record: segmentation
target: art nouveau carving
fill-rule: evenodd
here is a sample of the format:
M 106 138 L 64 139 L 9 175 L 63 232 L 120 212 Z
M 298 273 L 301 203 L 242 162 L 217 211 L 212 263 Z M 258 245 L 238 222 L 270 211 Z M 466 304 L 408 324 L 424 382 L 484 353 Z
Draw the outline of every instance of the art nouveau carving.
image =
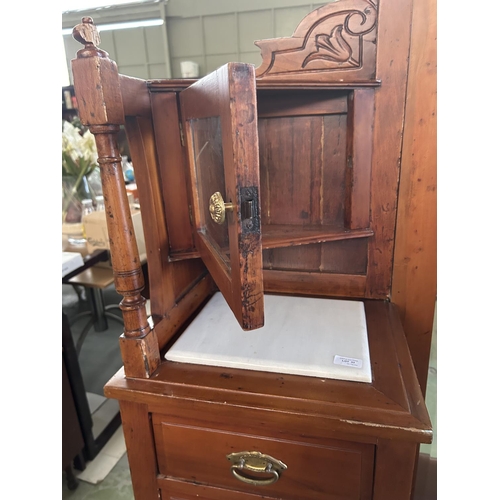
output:
M 341 0 L 320 8 L 305 17 L 290 38 L 262 40 L 254 43 L 261 48 L 263 62 L 256 72 L 257 78 L 275 80 L 283 76 L 299 81 L 318 81 L 323 73 L 327 73 L 330 82 L 332 78 L 332 72 L 338 73 L 339 82 L 358 82 L 375 80 L 377 17 L 377 0 Z

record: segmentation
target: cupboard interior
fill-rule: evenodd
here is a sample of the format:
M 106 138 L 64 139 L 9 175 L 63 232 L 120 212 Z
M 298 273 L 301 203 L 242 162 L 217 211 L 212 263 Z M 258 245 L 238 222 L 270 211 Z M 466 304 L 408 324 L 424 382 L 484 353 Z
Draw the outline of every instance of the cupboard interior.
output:
M 355 89 L 257 89 L 262 242 L 264 270 L 305 272 L 317 274 L 366 275 L 368 258 L 368 240 L 373 235 L 368 214 L 360 221 L 352 221 L 353 206 L 361 206 L 364 212 L 369 205 L 369 193 L 353 190 L 353 160 L 356 141 L 363 140 L 369 144 L 370 138 L 360 137 L 355 120 Z M 182 248 L 186 241 L 176 241 L 177 231 L 172 231 L 170 238 L 170 255 L 173 260 L 196 257 L 196 250 Z M 210 233 L 222 249 L 227 247 L 223 228 L 210 222 L 207 215 L 208 226 L 213 227 Z M 221 190 L 217 180 L 213 179 L 212 191 Z M 203 141 L 203 130 L 196 140 Z M 364 175 L 370 175 L 369 168 L 364 168 Z M 372 89 L 362 89 L 368 94 Z

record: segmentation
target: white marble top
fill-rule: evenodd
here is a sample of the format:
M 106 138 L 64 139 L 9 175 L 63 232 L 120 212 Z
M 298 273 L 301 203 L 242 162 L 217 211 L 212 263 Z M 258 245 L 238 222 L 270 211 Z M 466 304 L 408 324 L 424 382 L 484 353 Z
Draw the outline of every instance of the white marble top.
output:
M 262 328 L 246 332 L 242 330 L 221 293 L 217 292 L 209 301 L 166 354 L 165 359 L 172 361 L 215 366 L 257 370 L 277 373 L 292 374 L 371 383 L 372 379 L 364 306 L 361 301 L 309 298 L 289 296 L 265 295 L 265 324 Z

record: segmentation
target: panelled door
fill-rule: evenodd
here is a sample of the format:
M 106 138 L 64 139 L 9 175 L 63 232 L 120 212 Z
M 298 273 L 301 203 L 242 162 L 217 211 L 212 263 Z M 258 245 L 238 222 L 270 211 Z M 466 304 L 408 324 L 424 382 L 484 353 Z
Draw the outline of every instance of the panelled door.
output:
M 264 326 L 264 306 L 259 186 L 259 162 L 255 72 L 253 65 L 238 63 L 229 63 L 198 81 L 180 93 L 181 112 L 187 151 L 193 198 L 193 216 L 196 227 L 196 240 L 200 255 L 243 329 L 250 330 Z

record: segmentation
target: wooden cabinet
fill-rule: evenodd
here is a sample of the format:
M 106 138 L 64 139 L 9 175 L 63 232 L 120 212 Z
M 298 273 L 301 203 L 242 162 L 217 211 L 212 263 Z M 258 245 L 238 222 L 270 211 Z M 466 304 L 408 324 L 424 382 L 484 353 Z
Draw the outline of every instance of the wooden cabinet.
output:
M 180 363 L 163 362 L 149 379 L 125 377 L 122 370 L 105 386 L 108 397 L 121 398 L 122 416 L 133 480 L 135 470 L 139 477 L 134 486 L 137 498 L 149 498 L 143 491 L 153 480 L 162 493 L 162 498 L 182 498 L 175 494 L 204 498 L 225 498 L 240 498 L 235 494 L 262 495 L 266 498 L 311 498 L 401 499 L 410 497 L 413 470 L 418 442 L 431 442 L 432 432 L 396 308 L 385 301 L 370 301 L 365 303 L 373 382 L 364 383 Z M 248 485 L 234 476 L 227 455 L 245 451 L 262 453 L 283 462 L 287 467 L 272 485 Z M 263 474 L 251 472 L 249 476 L 260 479 Z
M 302 21 L 290 38 L 258 41 L 264 61 L 259 68 L 234 62 L 199 80 L 140 80 L 119 74 L 115 65 L 99 47 L 98 33 L 89 18 L 75 28 L 76 38 L 85 45 L 72 64 L 81 120 L 96 136 L 117 292 L 125 296 L 121 304 L 125 326 L 120 342 L 124 367 L 105 387 L 105 395 L 119 400 L 135 496 L 139 500 L 193 498 L 219 499 L 240 498 L 399 500 L 410 498 L 418 445 L 432 440 L 432 430 L 397 309 L 390 299 L 410 31 L 411 3 L 398 1 L 341 0 L 315 10 Z M 257 335 L 265 321 L 266 293 L 363 301 L 372 377 L 371 383 L 166 361 L 165 354 L 219 289 L 243 330 Z M 147 251 L 151 315 L 148 319 L 142 291 L 144 283 L 122 178 L 116 175 L 120 165 L 116 134 L 125 125 L 140 197 Z M 314 330 L 307 340 L 315 344 Z

